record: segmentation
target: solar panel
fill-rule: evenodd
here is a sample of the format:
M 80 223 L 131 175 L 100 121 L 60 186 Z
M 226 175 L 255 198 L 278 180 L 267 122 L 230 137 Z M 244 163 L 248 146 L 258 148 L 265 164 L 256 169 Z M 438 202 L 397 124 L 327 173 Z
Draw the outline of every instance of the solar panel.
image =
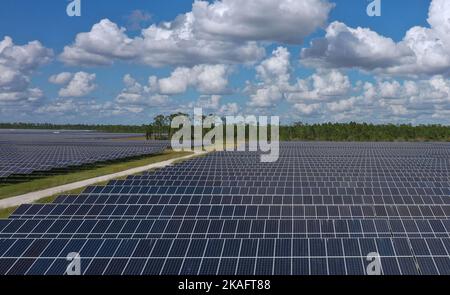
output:
M 35 238 L 74 237 L 108 237 L 135 236 L 149 238 L 159 238 L 167 236 L 190 238 L 197 237 L 241 238 L 264 237 L 271 236 L 277 238 L 281 237 L 290 238 L 347 238 L 370 237 L 449 237 L 450 223 L 449 219 L 437 220 L 423 220 L 351 219 L 347 220 L 287 219 L 268 219 L 264 220 L 252 219 L 241 219 L 237 220 L 223 219 L 77 219 L 67 220 L 61 219 L 12 219 L 0 223 L 0 238 L 23 237 L 31 236 Z
M 137 135 L 123 134 L 113 134 L 81 132 L 63 132 L 59 134 L 55 134 L 50 132 L 40 132 L 0 131 L 0 182 L 7 181 L 9 177 L 16 175 L 24 175 L 31 174 L 35 172 L 49 172 L 56 169 L 63 169 L 75 166 L 80 166 L 102 162 L 135 157 L 160 153 L 168 147 L 168 142 L 160 141 L 132 141 L 127 138 Z
M 125 274 L 132 270 L 122 267 L 126 264 L 133 264 L 132 274 L 205 274 L 209 275 L 224 274 L 239 274 L 238 269 L 247 269 L 247 275 L 308 274 L 324 274 L 363 275 L 368 264 L 364 252 L 378 252 L 385 266 L 383 270 L 383 274 L 450 274 L 448 267 L 450 263 L 449 251 L 450 239 L 437 239 L 376 238 L 372 239 L 154 239 L 20 239 L 0 240 L 0 274 L 46 274 L 63 273 L 64 269 L 62 263 L 65 259 L 66 253 L 75 252 L 80 253 L 84 274 L 102 274 L 111 272 L 108 267 L 111 263 L 114 267 L 114 273 Z M 439 244 L 441 250 L 433 253 L 425 248 L 431 244 Z M 405 252 L 404 243 L 416 246 Z M 118 269 L 117 264 L 121 264 L 122 268 Z
M 65 256 L 72 251 L 80 254 L 82 274 L 221 275 L 365 275 L 370 262 L 367 258 L 370 253 L 379 253 L 382 275 L 405 275 L 450 274 L 450 145 L 428 143 L 282 143 L 279 162 L 260 164 L 258 152 L 218 152 L 171 166 L 110 182 L 104 186 L 90 186 L 79 195 L 61 195 L 52 204 L 33 204 L 20 206 L 9 219 L 0 221 L 0 274 L 65 274 L 68 263 Z

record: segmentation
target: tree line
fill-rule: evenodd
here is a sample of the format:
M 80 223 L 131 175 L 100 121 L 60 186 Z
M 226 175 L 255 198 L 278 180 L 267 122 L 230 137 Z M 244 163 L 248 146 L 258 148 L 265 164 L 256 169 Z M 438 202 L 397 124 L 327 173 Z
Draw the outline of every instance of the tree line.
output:
M 288 125 L 284 125 L 280 126 L 280 140 L 287 141 L 299 140 L 308 141 L 450 141 L 450 126 L 438 125 L 421 125 L 415 126 L 407 124 L 396 125 L 394 124 L 385 124 L 381 125 L 351 122 L 349 123 L 334 123 L 312 124 L 298 122 Z M 130 133 L 145 134 L 146 139 L 170 139 L 175 130 L 169 126 L 174 116 L 186 114 L 178 113 L 169 115 L 157 115 L 150 124 L 138 125 L 103 125 L 69 124 L 31 123 L 0 123 L 0 129 L 24 129 L 73 130 L 90 130 L 115 133 Z M 209 130 L 204 130 L 205 133 Z
M 145 125 L 102 125 L 80 124 L 62 124 L 40 123 L 0 123 L 0 129 L 23 129 L 56 130 L 88 130 L 104 132 L 117 133 L 137 133 L 142 134 L 146 132 L 147 126 Z
M 450 141 L 450 126 L 438 125 L 421 125 L 415 126 L 408 124 L 394 125 L 396 124 L 386 124 L 380 125 L 350 122 L 351 123 L 336 123 L 314 124 L 295 123 L 291 125 L 280 127 L 280 140 L 333 141 Z

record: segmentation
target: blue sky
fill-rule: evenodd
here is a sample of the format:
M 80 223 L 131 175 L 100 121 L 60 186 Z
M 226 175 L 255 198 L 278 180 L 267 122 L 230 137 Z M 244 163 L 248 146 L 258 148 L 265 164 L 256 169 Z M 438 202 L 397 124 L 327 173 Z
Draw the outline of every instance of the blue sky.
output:
M 449 123 L 450 105 L 449 81 L 450 53 L 443 52 L 442 47 L 450 42 L 445 33 L 450 33 L 450 21 L 441 15 L 450 15 L 450 5 L 444 0 L 381 0 L 382 16 L 370 17 L 366 14 L 367 0 L 298 0 L 296 4 L 289 1 L 250 0 L 247 6 L 237 7 L 236 0 L 197 2 L 182 0 L 132 0 L 128 1 L 82 0 L 82 16 L 69 18 L 65 11 L 69 1 L 59 0 L 34 1 L 4 0 L 0 12 L 0 42 L 6 45 L 0 47 L 0 69 L 5 74 L 0 76 L 0 121 L 137 124 L 146 123 L 156 114 L 180 111 L 192 112 L 193 106 L 202 106 L 206 112 L 221 114 L 269 114 L 281 116 L 282 122 L 365 121 L 379 123 Z M 27 52 L 27 61 L 14 57 L 20 52 Z M 212 17 L 224 9 L 229 13 L 222 18 Z M 283 5 L 293 5 L 286 15 Z M 262 17 L 255 26 L 254 14 Z M 38 45 L 26 46 L 32 41 L 38 41 Z M 419 48 L 425 42 L 430 48 Z M 168 39 L 160 41 L 162 34 Z M 319 43 L 328 46 L 326 51 Z M 148 82 L 152 75 L 154 83 Z

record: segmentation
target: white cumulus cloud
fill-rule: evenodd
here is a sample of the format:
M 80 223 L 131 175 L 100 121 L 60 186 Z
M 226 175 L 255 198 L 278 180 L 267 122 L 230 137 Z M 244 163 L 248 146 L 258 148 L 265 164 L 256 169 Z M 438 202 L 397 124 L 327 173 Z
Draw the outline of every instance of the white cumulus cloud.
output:
M 198 100 L 181 107 L 179 110 L 181 112 L 186 112 L 186 110 L 197 108 L 202 108 L 205 113 L 211 113 L 214 115 L 226 116 L 229 115 L 234 115 L 238 113 L 240 109 L 239 105 L 235 102 L 226 103 L 222 104 L 222 96 L 218 95 L 209 95 L 211 96 L 201 95 Z
M 256 67 L 256 71 L 258 82 L 254 84 L 247 85 L 247 92 L 249 93 L 250 99 L 249 105 L 253 107 L 259 107 L 266 108 L 272 106 L 283 98 L 285 93 L 290 88 L 289 81 L 290 83 L 291 73 L 290 54 L 286 47 L 279 47 L 273 51 L 271 56 L 264 60 Z
M 260 42 L 277 42 L 301 44 L 304 38 L 324 25 L 333 6 L 326 0 L 305 0 L 301 1 L 283 0 L 278 1 L 264 0 L 249 0 L 245 1 L 231 0 L 220 0 L 212 2 L 196 0 L 192 6 L 192 10 L 178 16 L 173 20 L 159 24 L 153 24 L 142 30 L 140 35 L 132 38 L 127 35 L 126 30 L 106 18 L 94 25 L 89 32 L 78 33 L 73 44 L 65 47 L 60 59 L 65 63 L 71 65 L 109 65 L 118 60 L 129 60 L 153 66 L 192 66 L 202 64 L 253 63 L 264 57 L 265 51 Z
M 50 76 L 49 81 L 49 82 L 53 84 L 62 85 L 67 83 L 72 79 L 73 75 L 72 73 L 68 72 L 63 72 L 58 74 Z
M 151 85 L 152 79 L 149 79 L 149 85 L 143 85 L 136 81 L 130 74 L 126 74 L 123 79 L 125 87 L 121 92 L 116 98 L 115 100 L 119 105 L 128 107 L 145 106 L 163 106 L 169 102 L 169 97 L 155 92 Z
M 0 103 L 22 103 L 33 102 L 43 97 L 43 92 L 38 88 L 30 87 L 31 76 L 37 68 L 49 62 L 53 56 L 53 51 L 44 47 L 39 41 L 33 41 L 23 45 L 16 45 L 10 37 L 6 36 L 0 43 Z
M 229 69 L 224 65 L 199 65 L 192 68 L 181 67 L 174 70 L 169 77 L 160 79 L 155 77 L 151 78 L 156 83 L 160 93 L 170 95 L 185 93 L 189 87 L 193 87 L 201 93 L 206 94 L 221 94 L 227 90 Z
M 211 38 L 216 38 L 228 40 L 247 41 L 264 41 L 301 44 L 304 38 L 312 33 L 325 24 L 329 13 L 334 5 L 324 0 L 305 0 L 301 1 L 283 0 L 276 1 L 268 0 L 223 0 L 210 3 L 203 1 L 198 1 L 194 2 L 192 12 L 195 20 L 194 27 L 197 32 L 202 35 L 207 35 Z
M 407 31 L 403 39 L 396 43 L 390 38 L 382 36 L 367 28 L 352 28 L 340 22 L 333 22 L 327 27 L 325 37 L 313 40 L 310 47 L 302 50 L 302 62 L 307 65 L 318 67 L 345 68 L 356 68 L 394 75 L 421 76 L 425 75 L 432 76 L 438 74 L 446 75 L 450 74 L 450 31 L 450 0 L 432 0 L 429 10 L 428 22 L 430 27 L 424 27 L 416 26 Z
M 66 79 L 65 83 L 69 83 L 59 91 L 59 97 L 83 97 L 89 94 L 96 89 L 95 78 L 96 80 L 96 74 L 91 74 L 84 72 L 76 72 L 70 79 Z M 61 79 L 66 77 L 59 77 L 60 78 L 58 82 L 60 82 L 65 79 Z M 55 81 L 58 80 L 58 77 L 53 77 Z

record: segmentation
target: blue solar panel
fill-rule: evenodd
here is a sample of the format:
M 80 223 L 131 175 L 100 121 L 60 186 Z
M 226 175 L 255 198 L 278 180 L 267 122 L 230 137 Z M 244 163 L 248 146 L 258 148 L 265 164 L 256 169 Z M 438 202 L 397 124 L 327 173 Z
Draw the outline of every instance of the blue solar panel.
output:
M 161 153 L 168 147 L 169 143 L 162 141 L 154 141 L 150 142 L 142 141 L 132 141 L 128 138 L 137 136 L 132 134 L 113 134 L 90 132 L 75 132 L 71 131 L 56 133 L 41 131 L 6 131 L 4 130 L 0 132 L 0 183 L 11 181 L 12 176 L 28 175 L 35 172 L 46 173 L 51 172 L 52 170 L 92 164 L 102 162 Z
M 66 270 L 68 252 L 80 253 L 83 274 L 220 275 L 365 275 L 370 252 L 380 254 L 382 275 L 413 274 L 450 274 L 450 150 L 446 144 L 366 143 L 282 143 L 279 162 L 260 164 L 258 152 L 218 152 L 153 171 L 111 181 L 105 186 L 91 186 L 78 195 L 61 195 L 53 204 L 21 205 L 9 219 L 0 221 L 0 274 L 63 274 Z

